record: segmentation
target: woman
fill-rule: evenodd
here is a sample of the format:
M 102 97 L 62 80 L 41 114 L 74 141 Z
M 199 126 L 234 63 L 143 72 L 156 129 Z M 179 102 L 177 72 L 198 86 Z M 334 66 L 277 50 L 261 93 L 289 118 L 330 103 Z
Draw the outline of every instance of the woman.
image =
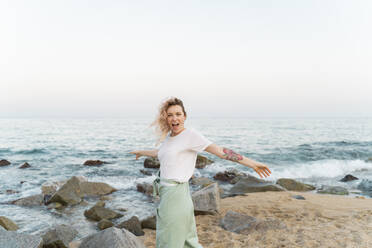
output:
M 163 141 L 159 149 L 151 150 L 133 151 L 131 153 L 136 155 L 136 159 L 142 156 L 158 157 L 160 162 L 160 168 L 157 180 L 154 181 L 154 191 L 160 193 L 160 202 L 157 209 L 156 220 L 156 248 L 201 248 L 197 236 L 193 205 L 188 183 L 194 171 L 198 152 L 206 151 L 223 159 L 233 161 L 254 169 L 261 178 L 269 176 L 271 172 L 267 166 L 243 156 L 227 148 L 224 148 L 214 144 L 194 129 L 183 127 L 187 116 L 183 103 L 180 99 L 172 97 L 161 104 L 158 117 L 153 124 L 158 132 L 159 136 L 159 141 Z

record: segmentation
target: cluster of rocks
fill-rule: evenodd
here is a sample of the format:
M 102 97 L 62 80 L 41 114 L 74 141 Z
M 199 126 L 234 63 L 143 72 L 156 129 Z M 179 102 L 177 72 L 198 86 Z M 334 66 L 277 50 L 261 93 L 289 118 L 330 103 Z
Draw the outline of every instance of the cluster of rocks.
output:
M 4 159 L 0 160 L 0 167 L 11 165 L 11 163 L 7 160 Z M 29 168 L 32 166 L 28 163 L 26 162 L 23 164 L 19 167 L 18 168 L 20 169 L 24 169 Z

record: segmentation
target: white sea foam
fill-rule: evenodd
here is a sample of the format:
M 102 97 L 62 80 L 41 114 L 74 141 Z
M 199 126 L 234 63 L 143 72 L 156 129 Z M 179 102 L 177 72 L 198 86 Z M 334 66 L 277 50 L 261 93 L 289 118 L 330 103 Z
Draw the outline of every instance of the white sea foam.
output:
M 366 174 L 371 174 L 372 174 L 372 163 L 368 163 L 364 161 L 360 160 L 354 160 L 350 161 L 342 160 L 323 160 L 309 163 L 293 165 L 285 167 L 277 167 L 272 169 L 272 174 L 271 178 L 275 180 L 281 178 L 329 178 L 342 177 L 347 174 L 360 175 L 365 174 L 365 171 L 370 172 Z

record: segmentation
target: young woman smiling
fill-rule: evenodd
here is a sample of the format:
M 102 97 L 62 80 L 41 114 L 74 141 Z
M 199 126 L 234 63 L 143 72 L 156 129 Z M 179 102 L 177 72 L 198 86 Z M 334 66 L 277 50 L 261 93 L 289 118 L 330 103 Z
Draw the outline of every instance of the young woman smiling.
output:
M 270 176 L 271 172 L 266 165 L 250 159 L 235 152 L 230 149 L 218 146 L 210 141 L 193 128 L 185 128 L 184 124 L 187 116 L 183 103 L 180 99 L 172 97 L 161 104 L 157 118 L 153 123 L 159 136 L 159 142 L 162 142 L 159 149 L 151 150 L 133 151 L 131 153 L 136 155 L 136 159 L 142 156 L 158 157 L 160 162 L 160 168 L 157 179 L 154 182 L 154 192 L 160 194 L 160 202 L 157 208 L 156 221 L 156 248 L 202 248 L 198 240 L 194 214 L 194 209 L 188 183 L 194 172 L 197 155 L 198 152 L 206 151 L 221 158 L 242 164 L 255 170 L 261 178 Z

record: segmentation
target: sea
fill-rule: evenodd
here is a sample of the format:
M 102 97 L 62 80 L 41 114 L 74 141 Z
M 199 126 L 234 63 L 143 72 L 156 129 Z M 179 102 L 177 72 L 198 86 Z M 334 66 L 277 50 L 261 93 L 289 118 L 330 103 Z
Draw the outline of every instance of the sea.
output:
M 135 215 L 141 219 L 154 215 L 155 204 L 151 198 L 137 191 L 136 184 L 146 182 L 151 184 L 155 177 L 143 175 L 139 170 L 144 168 L 144 156 L 137 160 L 130 152 L 136 150 L 156 149 L 156 139 L 154 131 L 150 126 L 151 119 L 130 118 L 126 119 L 0 119 L 0 160 L 5 159 L 12 163 L 8 166 L 0 167 L 0 216 L 6 216 L 18 224 L 20 233 L 41 234 L 55 224 L 68 224 L 78 230 L 80 238 L 97 231 L 97 223 L 86 219 L 83 213 L 98 200 L 94 198 L 85 199 L 87 204 L 70 207 L 61 210 L 48 210 L 46 206 L 34 207 L 24 207 L 8 204 L 13 200 L 41 193 L 41 185 L 46 182 L 66 180 L 73 176 L 85 176 L 89 181 L 104 182 L 118 189 L 112 195 L 112 200 L 106 202 L 106 207 L 113 209 L 127 209 L 122 218 L 114 221 L 119 223 Z M 366 198 L 372 197 L 372 161 L 368 162 L 372 155 L 372 118 L 305 119 L 287 118 L 266 119 L 232 118 L 189 118 L 184 125 L 196 129 L 215 144 L 232 149 L 240 154 L 268 165 L 272 172 L 271 176 L 264 180 L 275 182 L 279 178 L 290 178 L 319 187 L 323 185 L 346 187 L 351 194 L 342 197 L 362 196 Z M 223 160 L 211 154 L 201 153 L 215 162 L 203 169 L 195 169 L 195 175 L 212 178 L 216 173 L 231 168 L 259 177 L 252 169 L 230 161 Z M 100 166 L 92 167 L 82 165 L 87 160 L 101 160 L 109 163 Z M 339 182 L 348 173 L 360 179 L 350 182 Z M 17 168 L 27 161 L 32 168 L 22 169 Z M 227 189 L 232 186 L 222 183 L 220 187 Z M 8 194 L 6 190 L 12 190 L 17 193 Z

